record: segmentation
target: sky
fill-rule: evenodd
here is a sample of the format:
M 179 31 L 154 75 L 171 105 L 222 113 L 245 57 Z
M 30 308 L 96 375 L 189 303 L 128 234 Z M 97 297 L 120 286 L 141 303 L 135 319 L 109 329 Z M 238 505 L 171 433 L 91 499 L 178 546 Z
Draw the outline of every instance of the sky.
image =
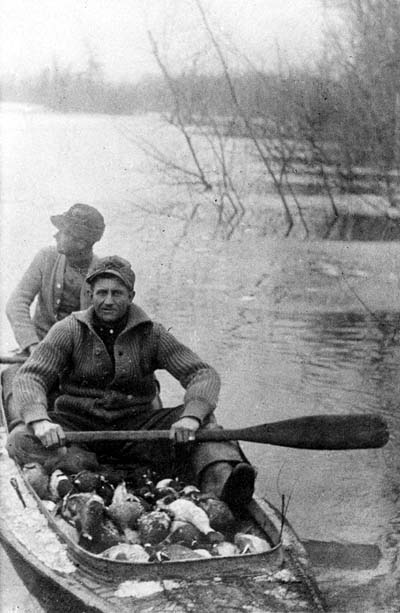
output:
M 0 0 L 1 43 L 0 50 L 0 73 L 15 74 L 18 78 L 33 74 L 56 62 L 76 70 L 83 70 L 90 54 L 100 63 L 108 79 L 135 81 L 145 74 L 159 72 L 151 52 L 147 33 L 150 29 L 170 67 L 178 69 L 185 62 L 196 61 L 212 69 L 213 61 L 195 0 Z M 233 55 L 239 53 L 269 69 L 276 61 L 278 48 L 280 55 L 296 61 L 306 61 L 318 52 L 323 26 L 323 2 L 319 0 L 201 0 L 219 39 L 231 49 Z

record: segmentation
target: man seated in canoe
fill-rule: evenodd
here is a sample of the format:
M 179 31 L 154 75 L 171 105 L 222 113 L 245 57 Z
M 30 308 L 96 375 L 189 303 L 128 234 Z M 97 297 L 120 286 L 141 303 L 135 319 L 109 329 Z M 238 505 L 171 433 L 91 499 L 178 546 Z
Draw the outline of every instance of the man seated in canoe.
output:
M 105 229 L 104 217 L 95 207 L 79 203 L 70 207 L 65 213 L 51 216 L 51 222 L 58 230 L 55 236 L 56 246 L 49 246 L 42 249 L 37 253 L 8 300 L 6 307 L 6 313 L 21 351 L 30 356 L 55 322 L 61 320 L 72 312 L 89 307 L 91 301 L 85 277 L 98 261 L 98 257 L 93 252 L 93 245 L 100 240 Z M 19 412 L 12 399 L 12 381 L 18 369 L 18 365 L 13 365 L 2 372 L 3 397 L 10 429 L 20 421 Z M 37 301 L 33 317 L 30 308 L 36 297 Z
M 216 407 L 220 386 L 218 373 L 166 330 L 162 325 L 151 320 L 141 308 L 133 303 L 135 276 L 130 263 L 116 255 L 102 259 L 86 278 L 91 289 L 92 305 L 86 310 L 73 313 L 54 325 L 35 351 L 18 372 L 14 382 L 14 394 L 25 423 L 17 426 L 9 435 L 7 447 L 10 456 L 20 463 L 39 462 L 51 470 L 73 464 L 74 457 L 91 457 L 102 463 L 112 458 L 118 462 L 130 465 L 137 463 L 162 465 L 167 470 L 176 461 L 182 469 L 190 462 L 192 472 L 201 490 L 221 498 L 234 509 L 239 509 L 250 501 L 254 491 L 255 471 L 247 462 L 237 445 L 230 442 L 213 442 L 193 443 L 198 428 L 218 428 L 213 412 Z M 65 447 L 65 431 L 141 430 L 169 430 L 171 439 L 177 446 L 165 440 L 127 443 L 105 441 L 86 444 L 79 447 Z M 155 409 L 152 403 L 157 393 L 154 371 L 164 368 L 185 387 L 183 406 Z M 60 376 L 60 394 L 56 400 L 54 410 L 49 414 L 48 393 Z

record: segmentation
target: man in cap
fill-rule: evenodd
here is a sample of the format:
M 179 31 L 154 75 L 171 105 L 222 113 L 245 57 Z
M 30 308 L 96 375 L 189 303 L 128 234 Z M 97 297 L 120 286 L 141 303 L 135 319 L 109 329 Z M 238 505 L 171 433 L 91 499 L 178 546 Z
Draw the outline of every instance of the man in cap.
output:
M 40 250 L 33 260 L 7 302 L 6 313 L 17 341 L 23 353 L 30 355 L 55 322 L 61 320 L 73 311 L 87 308 L 90 303 L 89 287 L 85 284 L 85 277 L 99 260 L 93 253 L 93 245 L 102 238 L 105 227 L 103 216 L 97 209 L 86 204 L 77 203 L 63 214 L 51 216 L 51 221 L 58 231 L 55 235 L 56 246 L 49 246 Z M 18 412 L 12 400 L 12 381 L 18 368 L 14 366 L 4 371 L 2 378 L 5 405 L 11 428 L 18 418 Z M 38 301 L 32 318 L 30 308 L 36 297 Z
M 213 414 L 218 398 L 220 382 L 217 372 L 166 330 L 162 325 L 151 320 L 141 308 L 133 303 L 135 276 L 128 262 L 116 256 L 101 259 L 86 279 L 91 288 L 92 305 L 89 309 L 74 313 L 54 325 L 32 355 L 20 369 L 14 381 L 14 393 L 25 423 L 17 426 L 9 436 L 7 447 L 9 454 L 22 464 L 34 461 L 42 463 L 50 472 L 57 467 L 71 466 L 71 459 L 77 448 L 65 447 L 65 430 L 135 430 L 170 429 L 170 438 L 179 444 L 194 441 L 198 428 L 218 428 Z M 182 468 L 190 461 L 192 470 L 202 490 L 219 496 L 234 508 L 245 504 L 251 499 L 254 489 L 255 471 L 247 462 L 236 444 L 225 443 L 197 443 L 193 445 L 178 445 Z M 120 463 L 152 464 L 156 458 L 158 470 L 162 466 L 167 475 L 176 456 L 170 452 L 173 447 L 165 441 L 137 443 L 91 443 L 78 451 L 96 453 L 96 459 L 104 463 L 112 456 Z M 157 393 L 154 371 L 164 368 L 185 387 L 184 403 L 180 407 L 155 409 L 152 403 Z M 60 374 L 60 392 L 50 417 L 48 410 L 48 394 Z
M 87 273 L 97 261 L 97 257 L 93 254 L 93 244 L 101 239 L 105 228 L 103 216 L 95 208 L 85 204 L 75 204 L 66 213 L 51 216 L 51 221 L 58 231 L 55 235 L 56 245 L 43 248 L 37 254 L 8 300 L 6 307 L 6 312 L 20 349 L 30 354 L 54 323 L 74 311 L 89 307 L 90 301 L 88 289 L 84 282 Z M 33 318 L 30 313 L 30 308 L 36 296 L 38 300 Z

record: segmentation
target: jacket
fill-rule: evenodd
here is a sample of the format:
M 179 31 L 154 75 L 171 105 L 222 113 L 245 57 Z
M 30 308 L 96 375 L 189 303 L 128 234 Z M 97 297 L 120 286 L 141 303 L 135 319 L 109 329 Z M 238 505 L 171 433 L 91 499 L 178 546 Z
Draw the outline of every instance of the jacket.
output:
M 47 394 L 60 375 L 60 393 L 72 395 L 83 412 L 86 405 L 91 412 L 96 411 L 95 399 L 116 392 L 123 393 L 129 400 L 130 410 L 138 408 L 151 410 L 151 403 L 157 392 L 154 373 L 158 369 L 165 369 L 185 388 L 183 416 L 196 417 L 201 422 L 215 409 L 220 387 L 220 380 L 216 371 L 166 330 L 161 324 L 151 321 L 143 310 L 135 304 L 130 304 L 127 325 L 115 340 L 114 349 L 115 368 L 105 346 L 93 327 L 93 307 L 83 311 L 73 313 L 53 326 L 33 354 L 18 371 L 14 381 L 15 402 L 20 408 L 25 423 L 48 418 L 47 405 Z M 103 407 L 99 412 L 105 412 Z
M 35 257 L 10 297 L 6 305 L 6 312 L 16 339 L 22 350 L 41 340 L 58 319 L 58 308 L 61 302 L 64 283 L 64 273 L 66 265 L 66 256 L 58 253 L 56 247 L 50 246 L 41 249 Z M 84 283 L 81 292 L 81 309 L 87 309 L 90 304 L 89 287 Z M 37 302 L 33 317 L 31 317 L 30 307 L 37 295 Z M 99 259 L 94 255 L 88 271 L 90 271 Z

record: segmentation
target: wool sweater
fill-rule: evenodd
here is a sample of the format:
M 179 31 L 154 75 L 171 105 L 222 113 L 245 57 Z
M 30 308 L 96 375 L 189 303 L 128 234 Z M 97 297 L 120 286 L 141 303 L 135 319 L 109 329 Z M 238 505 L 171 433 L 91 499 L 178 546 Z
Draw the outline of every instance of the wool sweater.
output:
M 42 340 L 53 324 L 60 319 L 59 310 L 61 303 L 64 284 L 64 276 L 66 265 L 66 256 L 58 253 L 56 247 L 50 246 L 42 249 L 36 255 L 7 302 L 6 313 L 17 341 L 22 350 Z M 81 290 L 81 301 L 80 308 L 85 309 L 89 307 L 90 303 L 89 287 L 84 283 Z M 37 302 L 33 316 L 31 318 L 30 307 L 37 296 Z M 94 267 L 98 260 L 97 256 L 93 256 L 89 271 Z
M 48 418 L 47 405 L 47 395 L 59 376 L 61 392 L 75 398 L 81 410 L 96 411 L 95 400 L 117 392 L 124 394 L 132 410 L 137 407 L 150 409 L 157 390 L 153 373 L 159 369 L 165 369 L 185 387 L 183 416 L 194 416 L 202 422 L 216 407 L 220 386 L 220 380 L 217 372 L 171 334 L 160 324 L 152 321 L 140 307 L 131 303 L 129 309 L 128 320 L 125 328 L 116 338 L 113 351 L 115 366 L 103 342 L 93 327 L 93 307 L 70 315 L 54 325 L 32 355 L 19 370 L 14 381 L 15 400 L 26 423 Z

